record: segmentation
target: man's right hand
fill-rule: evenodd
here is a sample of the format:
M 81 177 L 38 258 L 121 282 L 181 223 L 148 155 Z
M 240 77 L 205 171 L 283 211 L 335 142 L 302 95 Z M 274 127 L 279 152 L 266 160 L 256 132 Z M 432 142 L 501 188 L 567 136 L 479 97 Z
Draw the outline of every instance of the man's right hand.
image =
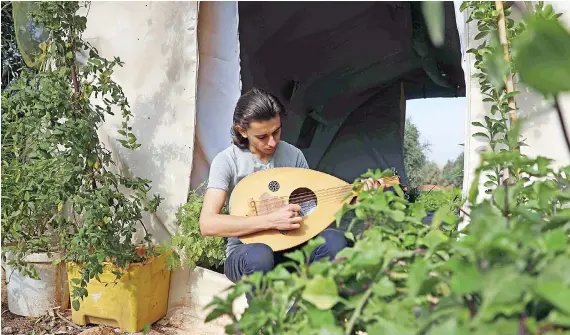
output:
M 272 228 L 279 230 L 289 230 L 298 229 L 302 220 L 302 216 L 299 216 L 299 212 L 302 208 L 297 204 L 287 204 L 281 208 L 267 215 Z

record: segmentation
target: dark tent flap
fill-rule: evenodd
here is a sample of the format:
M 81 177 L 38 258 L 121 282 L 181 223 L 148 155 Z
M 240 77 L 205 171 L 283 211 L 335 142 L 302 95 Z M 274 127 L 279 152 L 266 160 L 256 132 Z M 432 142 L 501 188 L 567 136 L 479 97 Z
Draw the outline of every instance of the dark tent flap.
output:
M 311 167 L 336 175 L 347 180 L 356 178 L 368 168 L 396 168 L 404 177 L 402 148 L 403 114 L 399 107 L 401 82 L 403 81 L 406 99 L 465 96 L 465 87 L 458 33 L 455 24 L 453 2 L 445 2 L 445 44 L 438 49 L 432 46 L 421 10 L 421 2 L 238 2 L 242 92 L 255 86 L 265 89 L 278 96 L 286 106 L 290 115 L 283 123 L 283 139 L 303 149 Z M 339 168 L 345 160 L 351 160 L 352 167 Z M 348 149 L 352 146 L 366 146 L 362 151 Z M 370 129 L 357 126 L 368 123 Z M 345 146 L 334 142 L 343 141 Z

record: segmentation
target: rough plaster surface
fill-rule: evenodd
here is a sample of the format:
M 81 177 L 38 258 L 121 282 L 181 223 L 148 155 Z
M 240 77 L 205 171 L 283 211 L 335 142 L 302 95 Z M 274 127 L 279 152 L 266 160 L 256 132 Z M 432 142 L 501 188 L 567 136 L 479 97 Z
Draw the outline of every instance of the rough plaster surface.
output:
M 570 164 L 570 154 L 566 148 L 558 117 L 553 109 L 544 105 L 541 97 L 519 83 L 515 77 L 515 90 L 522 92 L 517 97 L 517 114 L 522 117 L 529 117 L 529 122 L 523 127 L 522 134 L 529 147 L 520 148 L 522 152 L 530 156 L 542 155 L 553 159 L 555 166 L 562 166 Z M 484 138 L 473 138 L 472 134 L 481 131 L 479 127 L 472 126 L 472 122 L 478 121 L 484 123 L 484 117 L 490 109 L 491 104 L 482 102 L 482 96 L 477 78 L 472 78 L 472 74 L 476 73 L 474 55 L 464 53 L 464 68 L 467 86 L 467 108 L 465 122 L 465 145 L 464 180 L 464 192 L 468 190 L 474 178 L 474 172 L 480 161 L 479 153 L 488 146 Z M 465 24 L 467 13 L 455 12 L 460 19 L 457 24 L 463 24 L 463 40 L 466 44 L 462 51 L 477 47 L 482 41 L 473 39 L 478 32 L 475 21 Z M 570 28 L 570 3 L 565 2 L 545 1 L 552 4 L 556 11 L 564 14 L 560 19 Z M 566 125 L 570 125 L 570 93 L 561 97 L 561 104 Z M 479 188 L 483 197 L 483 185 Z
M 167 240 L 176 230 L 175 213 L 179 205 L 186 202 L 193 157 L 197 80 L 198 52 L 197 37 L 198 1 L 178 2 L 95 2 L 91 3 L 84 39 L 97 48 L 102 56 L 111 59 L 117 55 L 125 64 L 122 68 L 117 68 L 113 77 L 122 87 L 130 104 L 134 119 L 132 123 L 133 130 L 142 146 L 134 151 L 124 149 L 116 140 L 121 123 L 120 113 L 108 118 L 100 133 L 101 138 L 112 151 L 122 170 L 152 181 L 151 193 L 158 192 L 164 199 L 156 216 L 145 217 L 146 225 L 157 240 Z

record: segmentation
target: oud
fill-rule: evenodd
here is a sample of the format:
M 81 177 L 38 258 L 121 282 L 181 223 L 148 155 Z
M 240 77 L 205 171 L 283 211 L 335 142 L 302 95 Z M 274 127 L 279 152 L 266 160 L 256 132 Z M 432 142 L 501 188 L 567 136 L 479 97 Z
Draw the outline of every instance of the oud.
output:
M 254 216 L 267 214 L 287 204 L 298 204 L 301 208 L 299 215 L 303 218 L 299 229 L 282 231 L 272 229 L 258 232 L 240 237 L 241 242 L 245 244 L 254 243 L 263 243 L 271 247 L 275 251 L 285 250 L 301 244 L 316 236 L 334 222 L 336 214 L 342 208 L 345 203 L 349 203 L 358 195 L 353 192 L 351 184 L 331 175 L 311 169 L 287 167 L 280 167 L 256 172 L 242 179 L 236 186 L 233 191 L 229 202 L 231 215 L 240 216 Z M 400 183 L 398 176 L 381 178 L 385 188 Z

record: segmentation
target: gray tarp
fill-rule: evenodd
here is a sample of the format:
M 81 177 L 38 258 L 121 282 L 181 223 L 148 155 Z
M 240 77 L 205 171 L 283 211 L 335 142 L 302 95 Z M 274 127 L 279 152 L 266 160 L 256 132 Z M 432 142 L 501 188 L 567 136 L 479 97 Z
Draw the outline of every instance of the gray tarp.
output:
M 400 108 L 400 83 L 404 82 L 405 99 L 465 96 L 464 74 L 461 65 L 461 54 L 453 3 L 445 1 L 445 44 L 440 48 L 435 48 L 430 42 L 419 2 L 239 2 L 239 32 L 242 93 L 254 86 L 263 88 L 275 94 L 284 102 L 290 113 L 283 126 L 283 139 L 302 148 L 311 167 L 330 173 L 348 181 L 352 180 L 370 168 L 395 168 L 406 182 L 403 160 L 403 143 L 404 112 Z

